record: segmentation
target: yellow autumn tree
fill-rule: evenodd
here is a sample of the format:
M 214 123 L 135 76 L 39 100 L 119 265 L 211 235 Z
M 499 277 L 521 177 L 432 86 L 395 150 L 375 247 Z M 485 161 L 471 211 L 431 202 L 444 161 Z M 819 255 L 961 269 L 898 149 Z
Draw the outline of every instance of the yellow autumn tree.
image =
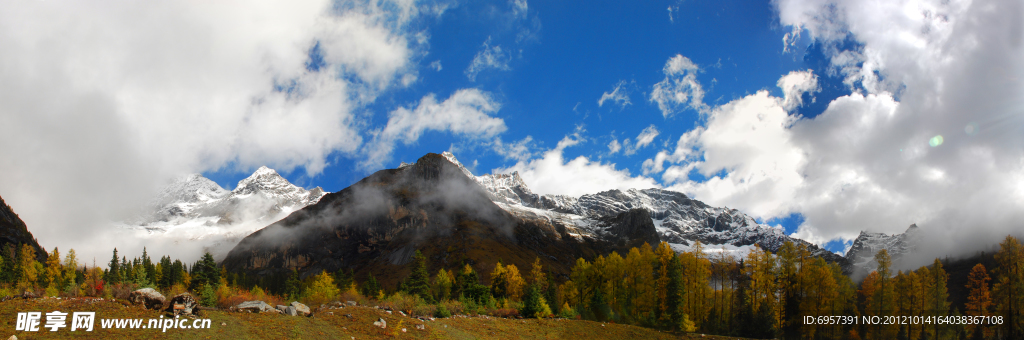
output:
M 627 287 L 627 304 L 632 320 L 652 320 L 658 305 L 657 294 L 657 288 L 654 276 L 654 265 L 655 257 L 650 245 L 645 243 L 640 249 L 632 248 L 625 259 L 625 283 Z
M 514 264 L 510 264 L 505 268 L 507 277 L 506 282 L 506 289 L 509 299 L 513 301 L 520 301 L 524 292 L 525 281 L 522 277 L 517 267 Z
M 45 292 L 47 296 L 57 296 L 60 291 L 59 285 L 62 279 L 63 269 L 61 262 L 60 255 L 57 247 L 49 254 L 48 254 L 45 266 L 45 275 L 44 277 L 46 284 Z
M 308 302 L 314 305 L 318 305 L 336 300 L 340 293 L 340 291 L 335 282 L 333 276 L 324 271 L 316 276 L 310 286 L 305 292 L 307 302 Z
M 805 287 L 806 295 L 800 302 L 800 310 L 804 312 L 804 315 L 834 315 L 829 308 L 838 297 L 838 285 L 836 282 L 829 266 L 821 257 L 814 259 L 807 268 L 801 268 L 801 275 L 806 277 L 806 282 Z M 819 326 L 813 325 L 803 325 L 801 335 L 809 339 L 813 339 L 818 330 Z
M 669 273 L 669 267 L 670 263 L 675 256 L 668 243 L 662 240 L 655 252 L 656 259 L 658 264 L 656 285 L 657 289 L 657 298 L 659 302 L 658 310 L 659 312 L 659 321 L 668 321 L 673 312 L 670 309 L 668 295 L 669 297 L 669 284 L 671 280 Z
M 454 277 L 450 271 L 442 268 L 438 272 L 437 276 L 435 278 L 433 288 L 433 292 L 437 301 L 446 301 L 451 299 L 451 293 L 454 282 Z
M 965 306 L 967 316 L 985 316 L 990 315 L 989 308 L 992 304 L 988 282 L 991 280 L 984 265 L 978 263 L 973 267 L 968 276 L 968 282 L 965 286 L 968 290 L 968 298 Z M 985 329 L 977 325 L 973 325 L 970 329 L 972 334 L 981 331 L 985 333 Z M 982 337 L 987 337 L 992 334 L 983 334 Z
M 1024 308 L 1024 247 L 1018 239 L 1012 236 L 1008 236 L 1000 244 L 1000 249 L 995 256 L 996 261 L 998 265 L 996 269 L 996 279 L 993 291 L 996 303 L 995 308 L 995 314 L 1002 315 L 1004 319 L 1002 333 L 1011 339 L 1024 338 L 1024 321 L 1021 313 Z
M 710 308 L 709 300 L 711 295 L 711 287 L 709 284 L 709 278 L 711 274 L 710 263 L 705 252 L 702 244 L 698 241 L 693 244 L 690 251 L 679 254 L 683 265 L 683 279 L 684 283 L 683 306 L 684 311 L 693 323 L 696 329 L 703 329 L 703 324 L 707 319 Z
M 17 288 L 21 291 L 34 290 L 38 278 L 39 272 L 37 269 L 38 262 L 35 257 L 36 257 L 35 249 L 27 244 L 23 244 L 19 252 L 17 270 L 19 279 L 17 283 Z

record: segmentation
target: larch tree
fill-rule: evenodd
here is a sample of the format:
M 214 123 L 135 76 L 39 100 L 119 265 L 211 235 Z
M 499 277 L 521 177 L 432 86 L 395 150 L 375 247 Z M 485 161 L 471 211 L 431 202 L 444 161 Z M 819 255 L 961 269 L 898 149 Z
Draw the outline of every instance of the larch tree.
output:
M 1018 239 L 1012 236 L 1008 236 L 1000 244 L 1000 250 L 996 253 L 995 258 L 998 265 L 996 272 L 997 276 L 994 289 L 996 304 L 996 312 L 1004 317 L 1003 332 L 1008 338 L 1015 339 L 1024 337 L 1024 321 L 1021 316 L 1021 312 L 1024 307 L 1024 248 Z
M 77 272 L 79 264 L 74 249 L 70 249 L 68 253 L 65 256 L 63 266 L 64 270 L 63 279 L 61 290 L 71 294 L 73 296 L 78 295 L 77 282 L 76 283 L 77 276 Z
M 55 296 L 59 294 L 60 290 L 58 287 L 62 279 L 63 269 L 61 262 L 59 250 L 56 246 L 51 253 L 47 255 L 45 274 L 45 278 L 46 296 Z
M 938 316 L 946 316 L 949 312 L 949 306 L 947 284 L 948 276 L 945 271 L 940 260 L 936 258 L 928 272 L 929 274 L 927 292 L 925 296 L 927 303 L 926 309 L 929 315 Z M 942 330 L 946 327 L 940 327 L 939 323 L 934 323 L 932 327 L 926 327 L 926 331 L 931 335 L 930 338 L 934 339 L 942 336 Z
M 17 286 L 20 291 L 33 290 L 38 279 L 39 272 L 37 267 L 39 263 L 36 260 L 36 254 L 34 248 L 27 244 L 23 244 L 21 247 L 18 258 L 17 275 L 19 277 Z
M 670 319 L 671 313 L 669 303 L 669 286 L 671 279 L 669 272 L 670 264 L 675 257 L 675 253 L 671 249 L 667 242 L 662 241 L 655 252 L 657 260 L 657 298 L 659 302 L 658 315 L 659 322 L 664 322 Z
M 990 315 L 989 308 L 992 304 L 989 287 L 990 276 L 988 274 L 986 269 L 983 264 L 979 263 L 973 267 L 968 276 L 968 282 L 965 286 L 968 290 L 969 294 L 965 307 L 967 316 L 985 316 Z M 985 329 L 977 325 L 972 325 L 971 332 L 973 334 L 980 331 L 984 333 L 980 337 L 986 337 L 990 334 L 984 334 Z

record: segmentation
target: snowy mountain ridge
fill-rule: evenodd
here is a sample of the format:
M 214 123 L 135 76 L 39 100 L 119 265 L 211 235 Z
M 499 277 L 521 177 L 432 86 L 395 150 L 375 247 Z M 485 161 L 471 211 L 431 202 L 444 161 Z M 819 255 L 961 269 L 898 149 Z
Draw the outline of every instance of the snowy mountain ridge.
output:
M 251 175 L 239 181 L 235 189 L 229 191 L 199 174 L 189 174 L 174 179 L 153 198 L 144 210 L 134 218 L 114 225 L 144 237 L 198 243 L 216 255 L 222 255 L 242 237 L 282 218 L 295 211 L 317 202 L 327 193 L 318 187 L 308 190 L 296 186 L 281 176 L 274 170 L 264 166 L 259 168 Z
M 492 200 L 507 211 L 523 218 L 538 218 L 567 228 L 571 234 L 580 237 L 604 237 L 606 225 L 602 220 L 636 209 L 646 210 L 655 226 L 659 239 L 667 242 L 677 251 L 687 250 L 698 240 L 708 252 L 722 249 L 742 255 L 758 244 L 765 249 L 775 253 L 786 241 L 806 244 L 814 256 L 821 256 L 831 261 L 845 262 L 841 256 L 799 239 L 787 235 L 779 228 L 757 223 L 754 219 L 734 209 L 712 207 L 678 192 L 660 189 L 644 189 L 612 190 L 575 197 L 559 195 L 539 195 L 532 192 L 518 173 L 473 175 L 448 151 L 443 156 L 456 165 L 469 177 L 474 179 L 490 193 Z
M 888 253 L 894 264 L 896 264 L 907 255 L 917 250 L 922 235 L 920 229 L 916 224 L 911 224 L 904 233 L 890 235 L 882 233 L 875 233 L 862 231 L 856 239 L 850 249 L 844 257 L 855 267 L 864 270 L 864 274 L 877 268 L 877 263 L 873 258 L 880 250 L 885 249 Z

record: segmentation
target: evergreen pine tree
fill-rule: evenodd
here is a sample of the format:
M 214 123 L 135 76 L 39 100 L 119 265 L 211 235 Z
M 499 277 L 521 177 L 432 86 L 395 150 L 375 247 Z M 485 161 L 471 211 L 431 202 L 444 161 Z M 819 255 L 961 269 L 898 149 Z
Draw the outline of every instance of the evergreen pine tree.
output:
M 290 299 L 294 300 L 298 299 L 301 294 L 301 283 L 297 270 L 293 269 L 285 284 L 285 290 L 284 294 Z
M 431 304 L 433 299 L 430 293 L 429 274 L 427 269 L 426 258 L 418 249 L 413 257 L 411 274 L 407 278 L 405 282 L 405 290 L 408 294 L 419 296 Z
M 536 316 L 540 310 L 540 294 L 538 290 L 536 285 L 530 285 L 523 299 L 523 307 L 519 311 L 520 315 L 526 318 L 531 318 Z
M 116 283 L 121 282 L 121 277 L 119 267 L 120 269 L 120 263 L 118 257 L 118 252 L 116 248 L 114 248 L 112 258 L 108 264 L 108 270 L 104 279 L 108 284 L 112 284 Z

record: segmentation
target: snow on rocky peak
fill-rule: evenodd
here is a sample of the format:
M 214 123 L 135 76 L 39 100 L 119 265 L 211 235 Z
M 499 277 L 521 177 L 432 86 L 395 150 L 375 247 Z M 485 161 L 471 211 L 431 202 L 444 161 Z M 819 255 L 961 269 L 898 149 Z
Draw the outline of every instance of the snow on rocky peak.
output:
M 199 174 L 192 174 L 176 178 L 153 199 L 146 210 L 133 220 L 117 223 L 122 227 L 152 236 L 194 241 L 200 240 L 211 247 L 230 249 L 238 240 L 252 232 L 283 218 L 292 212 L 317 202 L 327 193 L 319 187 L 308 190 L 295 186 L 272 169 L 262 166 L 250 176 L 240 181 L 234 190 L 229 191 Z M 218 249 L 209 249 L 217 255 Z
M 712 207 L 678 192 L 660 189 L 644 189 L 612 190 L 575 197 L 560 195 L 539 195 L 532 192 L 517 172 L 506 174 L 489 174 L 474 176 L 449 152 L 443 152 L 443 156 L 456 165 L 468 176 L 474 179 L 490 193 L 493 201 L 508 212 L 524 218 L 539 218 L 565 227 L 573 234 L 582 237 L 601 237 L 606 226 L 600 221 L 634 209 L 642 209 L 648 212 L 654 224 L 660 240 L 669 242 L 673 249 L 679 251 L 687 249 L 698 241 L 705 245 L 705 249 L 712 251 L 724 248 L 739 255 L 748 251 L 756 244 L 774 253 L 787 241 L 806 244 L 813 255 L 825 257 L 829 261 L 843 261 L 840 256 L 802 240 L 787 235 L 779 228 L 757 223 L 753 218 L 734 209 Z
M 846 254 L 845 257 L 853 267 L 859 270 L 863 270 L 863 275 L 877 268 L 877 263 L 873 258 L 880 250 L 884 249 L 888 252 L 893 263 L 898 265 L 901 259 L 906 255 L 917 250 L 920 240 L 921 235 L 920 228 L 912 223 L 904 233 L 890 235 L 882 233 L 875 233 L 862 231 L 853 243 L 850 249 Z

